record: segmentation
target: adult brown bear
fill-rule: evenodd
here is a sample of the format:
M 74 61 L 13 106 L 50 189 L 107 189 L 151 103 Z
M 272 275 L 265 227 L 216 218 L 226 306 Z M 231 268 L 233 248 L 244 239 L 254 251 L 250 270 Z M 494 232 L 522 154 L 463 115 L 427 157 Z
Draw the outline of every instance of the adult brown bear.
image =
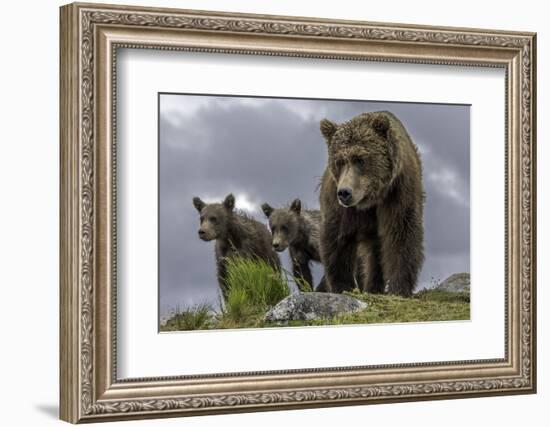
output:
M 328 164 L 322 179 L 320 194 L 321 216 L 320 242 L 321 258 L 324 265 L 327 291 L 338 292 L 354 289 L 355 283 L 363 291 L 376 293 L 387 292 L 409 297 L 414 290 L 423 261 L 423 214 L 424 194 L 422 180 L 422 168 L 419 153 L 402 123 L 391 112 L 381 111 L 361 114 L 342 124 L 337 124 L 325 119 L 320 122 L 321 131 L 328 146 Z

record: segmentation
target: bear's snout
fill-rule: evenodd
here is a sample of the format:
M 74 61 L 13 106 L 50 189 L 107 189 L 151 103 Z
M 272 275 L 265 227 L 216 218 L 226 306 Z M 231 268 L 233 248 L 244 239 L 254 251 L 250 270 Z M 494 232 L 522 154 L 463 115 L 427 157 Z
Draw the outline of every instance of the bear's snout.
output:
M 206 241 L 210 240 L 208 235 L 206 231 L 202 229 L 199 229 L 198 231 L 198 235 L 201 240 Z
M 351 204 L 353 194 L 352 193 L 352 189 L 347 187 L 343 187 L 345 188 L 338 189 L 337 194 L 339 200 L 341 204 L 347 206 Z
M 278 240 L 277 241 L 273 241 L 272 246 L 273 244 L 273 248 L 278 252 L 281 252 L 285 250 L 287 246 L 285 243 Z

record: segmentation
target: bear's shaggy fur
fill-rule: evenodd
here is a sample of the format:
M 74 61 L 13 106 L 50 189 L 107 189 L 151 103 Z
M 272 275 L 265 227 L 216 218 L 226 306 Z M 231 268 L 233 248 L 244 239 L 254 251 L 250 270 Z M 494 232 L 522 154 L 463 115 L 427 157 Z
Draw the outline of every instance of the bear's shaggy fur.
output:
M 241 212 L 235 211 L 235 197 L 230 193 L 222 203 L 215 203 L 207 204 L 197 197 L 193 197 L 193 203 L 200 215 L 199 238 L 205 241 L 216 240 L 215 249 L 218 282 L 224 298 L 227 298 L 227 284 L 225 280 L 227 272 L 227 259 L 236 255 L 247 258 L 257 258 L 265 260 L 276 270 L 280 270 L 280 260 L 272 246 L 270 233 L 266 226 Z
M 276 251 L 281 252 L 288 248 L 292 264 L 294 277 L 304 280 L 312 289 L 314 288 L 313 279 L 310 267 L 310 261 L 320 262 L 319 242 L 320 210 L 302 210 L 300 199 L 295 199 L 289 207 L 273 208 L 269 204 L 265 203 L 261 206 L 264 213 L 268 219 L 273 238 L 273 246 Z
M 381 111 L 361 114 L 344 123 L 338 125 L 326 119 L 321 120 L 320 128 L 328 146 L 328 164 L 322 179 L 320 194 L 320 201 L 322 218 L 320 236 L 321 259 L 325 268 L 326 287 L 334 293 L 352 289 L 355 283 L 363 291 L 376 293 L 387 292 L 409 297 L 414 290 L 423 261 L 423 211 L 424 197 L 421 160 L 417 149 L 401 122 L 391 112 Z

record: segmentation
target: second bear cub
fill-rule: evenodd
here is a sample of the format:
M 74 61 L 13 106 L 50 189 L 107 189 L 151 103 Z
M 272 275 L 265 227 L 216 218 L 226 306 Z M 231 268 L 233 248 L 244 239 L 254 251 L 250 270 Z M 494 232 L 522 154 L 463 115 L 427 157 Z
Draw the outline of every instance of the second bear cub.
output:
M 310 266 L 311 261 L 320 262 L 319 242 L 320 210 L 301 210 L 301 200 L 295 199 L 289 207 L 275 208 L 266 203 L 261 206 L 264 213 L 269 220 L 269 223 L 272 234 L 272 239 L 273 247 L 276 251 L 281 252 L 288 248 L 292 264 L 294 277 L 303 280 L 313 289 L 313 279 Z

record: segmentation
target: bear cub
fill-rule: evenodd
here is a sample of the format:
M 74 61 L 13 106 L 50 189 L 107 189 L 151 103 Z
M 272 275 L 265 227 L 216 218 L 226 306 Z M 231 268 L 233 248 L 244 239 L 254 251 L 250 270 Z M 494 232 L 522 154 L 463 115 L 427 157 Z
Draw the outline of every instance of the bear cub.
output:
M 321 259 L 325 268 L 326 287 L 333 292 L 351 290 L 355 283 L 362 290 L 368 292 L 387 292 L 409 297 L 414 290 L 423 262 L 423 211 L 424 197 L 421 160 L 417 149 L 402 123 L 391 112 L 381 111 L 361 114 L 344 123 L 338 124 L 326 119 L 321 120 L 320 127 L 328 148 L 328 164 L 323 175 L 320 192 L 321 221 L 320 236 Z
M 314 288 L 313 279 L 310 267 L 310 261 L 320 262 L 319 240 L 320 214 L 320 210 L 302 210 L 300 199 L 295 199 L 289 207 L 275 208 L 266 203 L 262 204 L 262 209 L 269 222 L 272 238 L 273 248 L 278 252 L 282 252 L 288 248 L 292 264 L 294 278 L 304 280 L 313 290 Z M 317 290 L 322 290 L 323 280 Z
M 227 298 L 228 288 L 226 281 L 227 267 L 227 261 L 230 257 L 237 256 L 263 259 L 276 270 L 280 270 L 280 261 L 277 253 L 273 250 L 270 233 L 266 226 L 243 213 L 235 210 L 235 197 L 230 193 L 222 203 L 215 203 L 207 204 L 198 197 L 193 197 L 193 203 L 200 215 L 200 227 L 198 231 L 199 238 L 205 241 L 216 240 L 215 247 L 215 253 L 217 268 L 217 277 L 224 300 Z

